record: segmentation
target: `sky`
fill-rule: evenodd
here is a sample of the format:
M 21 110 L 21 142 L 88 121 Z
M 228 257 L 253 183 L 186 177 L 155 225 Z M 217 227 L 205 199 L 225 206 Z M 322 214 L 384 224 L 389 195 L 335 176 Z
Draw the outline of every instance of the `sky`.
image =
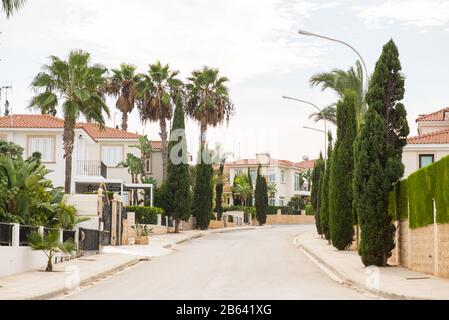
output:
M 315 0 L 163 0 L 29 0 L 23 9 L 8 20 L 0 15 L 0 86 L 12 85 L 8 98 L 14 114 L 35 112 L 27 108 L 33 95 L 30 83 L 51 54 L 65 59 L 71 49 L 81 49 L 90 52 L 93 62 L 103 64 L 109 68 L 116 68 L 123 62 L 135 64 L 140 72 L 145 72 L 150 64 L 158 60 L 181 72 L 180 77 L 184 80 L 193 71 L 205 65 L 219 69 L 221 74 L 229 78 L 230 96 L 236 111 L 228 124 L 208 130 L 207 139 L 212 148 L 219 142 L 223 151 L 234 153 L 234 158 L 254 157 L 255 152 L 269 152 L 273 158 L 301 161 L 304 157 L 316 158 L 325 145 L 323 133 L 302 128 L 306 126 L 323 129 L 323 123 L 314 123 L 308 116 L 314 111 L 310 106 L 282 99 L 286 95 L 309 101 L 321 107 L 331 104 L 337 100 L 336 94 L 310 87 L 309 80 L 313 74 L 338 68 L 347 69 L 355 63 L 357 57 L 353 51 L 340 44 L 316 38 L 299 35 L 297 31 L 301 29 L 343 40 L 358 49 L 371 73 L 384 45 L 391 37 L 398 46 L 405 80 L 405 102 L 412 136 L 416 134 L 415 120 L 418 114 L 429 113 L 448 106 L 449 42 L 449 0 L 337 0 L 333 1 Z M 159 127 L 157 123 L 140 124 L 137 108 L 129 117 L 129 131 L 146 134 L 153 140 L 159 139 Z M 198 147 L 199 131 L 198 123 L 188 119 L 187 127 L 189 153 L 195 154 Z M 107 99 L 113 115 L 108 120 L 108 126 L 120 125 L 120 115 L 115 108 L 114 99 Z M 0 103 L 2 113 L 5 97 L 3 93 Z

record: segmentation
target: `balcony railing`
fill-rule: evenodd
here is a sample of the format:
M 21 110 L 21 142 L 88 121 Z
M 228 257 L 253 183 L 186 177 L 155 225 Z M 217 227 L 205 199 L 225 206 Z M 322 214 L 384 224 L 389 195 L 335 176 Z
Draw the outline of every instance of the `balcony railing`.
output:
M 107 178 L 107 167 L 102 161 L 92 160 L 78 160 L 77 163 L 76 174 L 79 176 L 97 176 L 95 177 L 102 176 L 103 178 Z

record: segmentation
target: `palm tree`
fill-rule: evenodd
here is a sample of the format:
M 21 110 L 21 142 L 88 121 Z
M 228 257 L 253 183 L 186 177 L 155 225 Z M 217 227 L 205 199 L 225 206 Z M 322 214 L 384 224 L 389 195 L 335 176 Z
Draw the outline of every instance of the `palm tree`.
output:
M 134 108 L 136 95 L 136 90 L 135 86 L 138 80 L 138 77 L 135 72 L 137 68 L 131 64 L 121 64 L 119 69 L 111 69 L 113 75 L 109 78 L 107 83 L 103 89 L 105 93 L 109 94 L 117 98 L 116 104 L 116 108 L 122 113 L 122 120 L 121 129 L 127 132 L 128 124 L 128 113 L 131 113 Z
M 132 153 L 128 153 L 126 158 L 125 161 L 122 161 L 117 164 L 117 167 L 124 167 L 128 168 L 128 172 L 131 176 L 132 180 L 132 183 L 138 183 L 138 176 L 142 174 L 141 160 L 133 154 Z
M 141 175 L 143 178 L 146 174 L 146 169 L 145 171 L 146 165 L 146 161 L 150 159 L 153 151 L 151 144 L 146 135 L 144 136 L 139 137 L 139 144 L 137 145 L 131 145 L 130 147 L 136 148 L 140 150 L 141 154 L 140 160 L 141 162 Z
M 7 19 L 8 18 L 15 12 L 19 10 L 25 5 L 26 1 L 27 0 L 2 0 L 2 11 L 4 11 L 6 15 Z
M 300 187 L 302 187 L 304 183 L 304 178 L 307 182 L 307 188 L 309 192 L 311 188 L 312 176 L 312 171 L 313 170 L 309 169 L 301 174 L 303 179 L 301 179 Z
M 188 98 L 187 99 L 186 113 L 192 118 L 196 120 L 200 123 L 200 145 L 202 150 L 206 141 L 206 131 L 208 126 L 214 127 L 220 124 L 225 120 L 228 121 L 234 111 L 234 107 L 229 98 L 229 91 L 225 84 L 229 81 L 228 78 L 219 76 L 219 70 L 210 68 L 206 66 L 201 70 L 192 71 L 192 76 L 188 78 L 187 91 Z
M 310 80 L 311 86 L 321 86 L 322 91 L 329 89 L 333 90 L 341 99 L 343 97 L 345 90 L 350 89 L 355 93 L 357 98 L 356 112 L 357 122 L 359 126 L 361 124 L 362 116 L 366 109 L 365 100 L 363 89 L 363 69 L 359 59 L 356 62 L 356 68 L 352 67 L 348 70 L 335 69 L 330 72 L 318 73 L 312 76 Z M 335 124 L 336 124 L 336 103 L 324 108 L 322 112 L 313 113 L 310 117 L 317 121 L 325 119 Z
M 30 234 L 29 239 L 28 239 L 33 250 L 39 250 L 44 251 L 48 259 L 47 266 L 45 271 L 49 272 L 53 271 L 52 261 L 55 254 L 61 252 L 65 254 L 69 254 L 76 251 L 76 244 L 71 240 L 65 241 L 64 243 L 60 243 L 60 238 L 59 231 L 51 231 L 44 235 L 35 231 Z
M 247 201 L 250 195 L 252 195 L 252 188 L 249 183 L 247 179 L 240 179 L 237 183 L 233 188 L 234 193 L 240 197 L 242 201 L 243 206 L 247 206 Z
M 175 99 L 182 94 L 183 86 L 183 82 L 177 78 L 179 72 L 171 70 L 168 64 L 162 66 L 159 61 L 154 64 L 150 65 L 149 71 L 145 74 L 139 75 L 139 80 L 136 85 L 137 91 L 137 105 L 141 119 L 144 123 L 148 121 L 159 121 L 162 146 L 163 179 L 165 182 L 167 171 L 168 156 L 167 131 L 167 125 L 166 121 L 171 119 L 173 111 L 173 107 Z
M 271 198 L 274 198 L 276 194 L 277 190 L 277 186 L 276 183 L 269 183 L 267 186 L 268 193 Z
M 75 50 L 70 52 L 67 61 L 63 60 L 55 56 L 50 57 L 51 63 L 43 66 L 43 71 L 38 74 L 33 80 L 32 85 L 37 94 L 31 101 L 30 106 L 41 110 L 42 113 L 47 113 L 55 110 L 60 102 L 62 105 L 62 110 L 64 117 L 64 127 L 63 140 L 65 155 L 65 193 L 71 193 L 72 154 L 74 146 L 74 129 L 79 116 L 84 115 L 88 121 L 94 120 L 103 129 L 105 122 L 103 111 L 109 116 L 109 110 L 99 89 L 104 85 L 106 80 L 104 75 L 108 69 L 98 64 L 90 65 L 90 54 L 80 50 Z

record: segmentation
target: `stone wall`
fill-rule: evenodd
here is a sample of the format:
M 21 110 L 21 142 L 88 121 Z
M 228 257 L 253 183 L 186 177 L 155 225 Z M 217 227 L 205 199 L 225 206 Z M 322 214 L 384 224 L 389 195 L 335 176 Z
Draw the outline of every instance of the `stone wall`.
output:
M 269 225 L 282 225 L 303 224 L 314 224 L 315 222 L 315 217 L 313 216 L 301 215 L 267 215 L 267 219 L 266 224 Z M 257 221 L 256 220 L 253 224 L 258 225 Z
M 389 261 L 390 265 L 396 263 L 401 266 L 425 273 L 447 278 L 449 278 L 449 224 L 433 224 L 414 229 L 409 229 L 409 220 L 403 220 L 399 222 L 396 238 L 396 247 Z
M 223 220 L 219 221 L 215 220 L 211 220 L 209 224 L 209 229 L 213 229 L 224 228 L 225 226 L 224 227 L 224 222 Z

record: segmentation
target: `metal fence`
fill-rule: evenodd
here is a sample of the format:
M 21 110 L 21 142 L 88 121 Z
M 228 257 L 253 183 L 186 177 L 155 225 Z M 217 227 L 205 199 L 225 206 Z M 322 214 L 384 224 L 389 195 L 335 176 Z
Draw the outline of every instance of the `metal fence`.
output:
M 71 241 L 75 241 L 76 231 L 72 230 L 63 230 L 63 242 L 71 240 Z
M 100 247 L 100 243 L 101 231 L 92 229 L 79 228 L 79 247 L 81 251 L 86 252 L 99 253 Z
M 12 238 L 13 226 L 12 224 L 0 223 L 0 246 L 11 246 L 12 244 Z
M 20 225 L 19 238 L 19 245 L 22 246 L 29 246 L 29 240 L 28 242 L 29 237 L 33 231 L 36 231 L 36 233 L 39 229 L 39 227 L 33 226 L 24 225 Z

